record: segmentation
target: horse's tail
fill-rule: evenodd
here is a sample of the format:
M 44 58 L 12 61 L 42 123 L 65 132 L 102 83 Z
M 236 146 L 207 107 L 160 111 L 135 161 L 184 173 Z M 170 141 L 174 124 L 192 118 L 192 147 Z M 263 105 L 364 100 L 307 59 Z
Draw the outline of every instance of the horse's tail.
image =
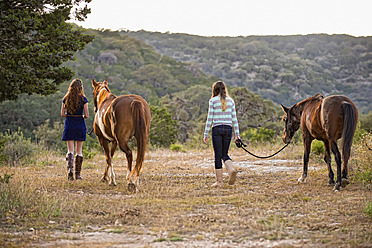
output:
M 131 109 L 134 122 L 135 131 L 134 136 L 136 137 L 137 145 L 137 155 L 135 168 L 131 171 L 128 182 L 129 181 L 133 178 L 131 177 L 136 173 L 134 180 L 139 176 L 144 160 L 147 143 L 147 134 L 146 130 L 147 130 L 145 119 L 145 112 L 144 107 L 142 102 L 136 100 L 131 103 Z
M 347 102 L 342 103 L 342 107 L 344 115 L 344 127 L 342 137 L 342 154 L 344 162 L 348 160 L 350 155 L 350 152 L 352 144 L 356 126 L 356 113 L 351 103 Z

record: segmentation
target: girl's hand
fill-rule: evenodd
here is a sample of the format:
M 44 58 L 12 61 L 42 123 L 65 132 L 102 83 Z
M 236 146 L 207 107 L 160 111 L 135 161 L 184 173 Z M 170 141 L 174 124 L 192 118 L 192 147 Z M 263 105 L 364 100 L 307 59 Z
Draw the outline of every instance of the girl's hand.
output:
M 204 142 L 206 145 L 208 141 L 208 137 L 204 137 L 203 142 L 204 140 Z

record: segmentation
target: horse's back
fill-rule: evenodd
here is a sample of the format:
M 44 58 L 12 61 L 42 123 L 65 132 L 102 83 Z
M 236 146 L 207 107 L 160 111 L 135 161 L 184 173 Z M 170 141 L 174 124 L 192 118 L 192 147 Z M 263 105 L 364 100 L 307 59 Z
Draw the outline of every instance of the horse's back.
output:
M 140 96 L 136 95 L 123 95 L 118 97 L 113 101 L 112 106 L 112 110 L 114 114 L 117 123 L 133 123 L 133 103 L 138 102 L 140 102 L 143 109 L 145 121 L 147 123 L 151 122 L 150 121 L 151 116 L 150 111 L 148 104 L 145 99 Z
M 337 139 L 341 138 L 344 125 L 345 114 L 344 107 L 346 105 L 350 105 L 353 110 L 354 114 L 354 119 L 357 120 L 358 112 L 356 107 L 350 99 L 345 96 L 339 95 L 332 95 L 324 98 L 321 106 L 321 119 L 323 127 L 327 132 L 329 137 L 333 137 Z
M 343 104 L 351 104 L 351 105 L 355 112 L 357 112 L 357 108 L 351 100 L 345 96 L 341 95 L 333 95 L 327 97 L 323 99 L 322 106 L 322 114 L 324 117 L 328 116 L 331 118 L 336 117 L 343 116 L 343 112 L 342 109 Z

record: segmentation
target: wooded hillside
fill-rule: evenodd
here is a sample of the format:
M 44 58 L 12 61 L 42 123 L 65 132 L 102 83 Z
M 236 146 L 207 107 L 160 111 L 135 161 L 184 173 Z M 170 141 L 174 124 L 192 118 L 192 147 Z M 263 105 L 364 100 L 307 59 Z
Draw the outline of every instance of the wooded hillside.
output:
M 83 80 L 85 93 L 90 103 L 90 117 L 87 121 L 87 128 L 91 129 L 94 115 L 92 93 L 91 79 L 94 78 L 99 81 L 108 80 L 111 91 L 116 95 L 131 94 L 137 94 L 143 96 L 152 106 L 166 107 L 178 124 L 177 138 L 179 142 L 189 141 L 195 136 L 201 135 L 208 108 L 208 100 L 211 95 L 211 86 L 218 78 L 209 76 L 203 73 L 196 64 L 192 64 L 179 61 L 158 53 L 149 45 L 128 35 L 106 30 L 87 30 L 87 34 L 96 36 L 94 41 L 86 46 L 85 50 L 75 53 L 76 60 L 65 64 L 75 72 L 75 76 Z M 48 119 L 52 129 L 54 122 L 61 122 L 65 120 L 60 117 L 61 101 L 71 81 L 67 81 L 60 86 L 60 91 L 53 95 L 48 96 L 30 95 L 21 95 L 17 101 L 6 101 L 0 104 L 0 133 L 9 130 L 17 130 L 19 126 L 27 137 L 33 137 L 33 132 Z M 242 99 L 241 109 L 244 109 L 239 120 L 243 127 L 254 127 L 263 126 L 261 121 L 270 126 L 273 121 L 277 121 L 280 111 L 280 107 L 271 101 L 267 101 L 243 88 L 231 90 L 232 95 L 237 97 L 236 100 Z M 154 126 L 157 121 L 152 121 Z
M 160 53 L 180 61 L 191 63 L 202 70 L 206 74 L 221 78 L 230 85 L 245 87 L 266 99 L 289 106 L 316 93 L 321 93 L 325 95 L 336 94 L 343 94 L 349 97 L 354 101 L 361 112 L 366 113 L 372 110 L 372 37 L 355 37 L 344 35 L 327 35 L 323 34 L 284 36 L 258 36 L 236 37 L 204 37 L 185 34 L 175 34 L 140 31 L 136 32 L 126 31 L 125 34 L 141 40 L 152 46 Z
M 248 129 L 265 127 L 279 134 L 283 127 L 280 119 L 282 112 L 278 103 L 282 103 L 288 106 L 308 96 L 320 92 L 326 95 L 335 93 L 348 95 L 358 106 L 359 110 L 366 112 L 372 111 L 371 89 L 372 47 L 371 38 L 356 38 L 348 36 L 328 36 L 324 35 L 268 37 L 202 37 L 179 34 L 166 34 L 143 32 L 114 32 L 106 30 L 87 30 L 86 33 L 95 36 L 94 41 L 86 46 L 85 50 L 75 53 L 76 60 L 66 63 L 84 83 L 84 89 L 90 103 L 90 117 L 87 121 L 88 130 L 92 128 L 93 108 L 91 78 L 101 81 L 108 78 L 110 88 L 115 95 L 137 94 L 142 96 L 153 106 L 166 109 L 177 122 L 177 141 L 182 143 L 190 141 L 200 143 L 207 112 L 207 104 L 211 94 L 211 86 L 217 79 L 223 79 L 229 86 L 229 90 L 237 105 L 237 111 L 241 133 L 248 137 L 255 134 Z M 57 93 L 46 97 L 37 95 L 21 95 L 17 101 L 6 101 L 0 104 L 0 132 L 21 128 L 26 137 L 33 137 L 35 130 L 49 119 L 50 128 L 54 129 L 54 122 L 60 123 L 64 120 L 60 116 L 61 101 L 71 81 L 65 81 Z M 153 120 L 152 126 L 156 129 L 157 120 Z M 166 113 L 160 109 L 154 112 Z M 155 118 L 163 118 L 154 114 Z

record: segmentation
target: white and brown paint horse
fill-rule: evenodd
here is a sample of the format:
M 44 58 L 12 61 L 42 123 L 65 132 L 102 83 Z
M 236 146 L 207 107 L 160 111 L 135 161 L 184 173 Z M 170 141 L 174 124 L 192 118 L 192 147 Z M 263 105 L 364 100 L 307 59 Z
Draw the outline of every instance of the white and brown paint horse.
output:
M 109 184 L 116 185 L 115 176 L 112 164 L 112 158 L 118 145 L 121 150 L 126 154 L 127 162 L 127 169 L 128 191 L 134 191 L 138 185 L 138 179 L 144 160 L 148 140 L 151 118 L 150 108 L 146 101 L 141 97 L 137 95 L 130 95 L 116 96 L 109 91 L 107 79 L 103 82 L 97 82 L 92 78 L 94 104 L 95 108 L 94 131 L 98 138 L 100 144 L 103 148 L 106 156 L 107 165 L 101 181 L 109 181 Z M 133 156 L 132 152 L 128 145 L 129 140 L 134 136 L 136 138 L 137 150 L 136 166 L 132 169 Z

